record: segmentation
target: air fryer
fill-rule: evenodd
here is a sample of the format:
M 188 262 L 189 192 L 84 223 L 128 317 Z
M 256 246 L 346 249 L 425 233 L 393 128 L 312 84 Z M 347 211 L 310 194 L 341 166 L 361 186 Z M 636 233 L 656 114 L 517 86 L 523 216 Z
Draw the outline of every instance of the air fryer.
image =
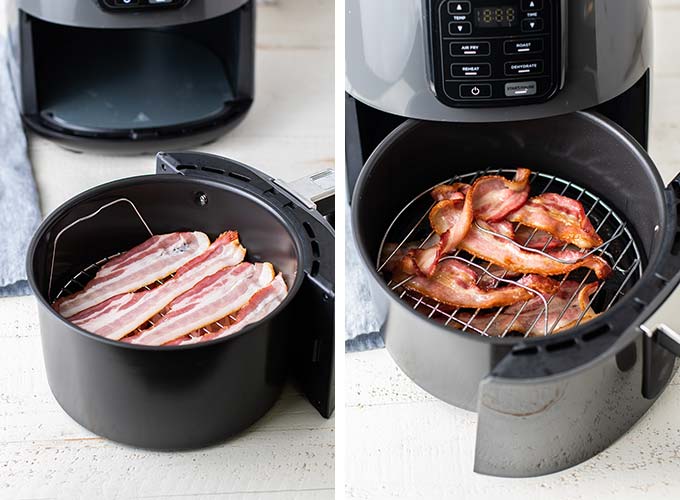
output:
M 680 342 L 677 323 L 671 311 L 680 268 L 678 257 L 678 182 L 665 187 L 647 153 L 651 48 L 651 9 L 647 2 L 632 0 L 569 1 L 551 0 L 464 1 L 436 0 L 384 2 L 349 0 L 347 10 L 346 151 L 355 239 L 370 282 L 387 350 L 406 375 L 428 392 L 452 405 L 479 413 L 474 471 L 490 475 L 522 477 L 553 473 L 587 460 L 621 437 L 659 397 L 675 371 Z M 407 292 L 384 274 L 385 246 L 427 237 L 428 191 L 444 182 L 469 182 L 486 173 L 511 176 L 519 166 L 532 168 L 532 196 L 547 190 L 579 199 L 607 245 L 598 249 L 614 265 L 614 274 L 591 298 L 597 317 L 555 334 L 533 338 L 511 335 L 494 336 L 452 312 Z M 574 276 L 583 288 L 588 277 Z
M 243 118 L 252 103 L 254 92 L 254 0 L 236 0 L 214 2 L 203 0 L 70 0 L 66 2 L 41 2 L 34 0 L 11 0 L 8 7 L 12 78 L 24 121 L 31 129 L 72 149 L 105 150 L 133 153 L 203 144 L 213 141 Z
M 334 278 L 334 231 L 310 201 L 302 199 L 259 171 L 225 158 L 199 153 L 159 153 L 156 174 L 118 180 L 83 192 L 52 212 L 37 230 L 28 251 L 27 266 L 28 280 L 36 296 L 47 379 L 57 401 L 74 420 L 93 432 L 119 442 L 152 449 L 184 449 L 210 445 L 242 431 L 266 413 L 276 401 L 289 375 L 293 377 L 301 391 L 324 418 L 334 411 L 333 328 Z M 55 298 L 81 290 L 106 260 L 146 240 L 149 235 L 200 229 L 213 239 L 226 230 L 238 230 L 241 243 L 247 248 L 246 261 L 270 261 L 288 285 L 288 295 L 273 313 L 232 335 L 192 345 L 151 347 L 110 340 L 84 330 L 59 315 L 51 306 Z

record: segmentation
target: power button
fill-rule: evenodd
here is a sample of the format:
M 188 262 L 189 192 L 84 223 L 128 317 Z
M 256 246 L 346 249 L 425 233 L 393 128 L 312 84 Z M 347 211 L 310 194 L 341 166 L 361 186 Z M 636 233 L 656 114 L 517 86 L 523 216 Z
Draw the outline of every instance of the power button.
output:
M 491 84 L 461 84 L 459 87 L 460 98 L 464 99 L 481 98 L 487 98 L 491 97 L 492 93 Z

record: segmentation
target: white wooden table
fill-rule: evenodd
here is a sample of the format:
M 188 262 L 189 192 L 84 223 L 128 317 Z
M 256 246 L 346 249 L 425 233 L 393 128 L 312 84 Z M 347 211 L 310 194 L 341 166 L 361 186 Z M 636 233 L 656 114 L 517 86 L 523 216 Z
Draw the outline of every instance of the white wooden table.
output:
M 347 497 L 365 499 L 399 498 L 412 499 L 475 498 L 513 500 L 567 499 L 572 500 L 651 498 L 680 499 L 680 375 L 676 378 L 651 410 L 621 439 L 608 449 L 589 461 L 563 472 L 534 479 L 499 479 L 472 473 L 477 416 L 437 400 L 418 387 L 400 371 L 385 350 L 346 355 L 346 392 L 348 439 L 346 451 Z M 677 55 L 680 48 L 677 35 L 680 24 L 680 0 L 655 0 L 655 63 L 651 144 L 651 153 L 667 182 L 680 172 L 680 60 Z
M 155 453 L 122 446 L 96 436 L 77 425 L 62 411 L 50 393 L 44 372 L 35 303 L 32 297 L 0 299 L 0 498 L 160 498 L 175 497 L 192 498 L 209 497 L 285 499 L 321 499 L 334 498 L 334 419 L 324 420 L 302 396 L 289 387 L 274 408 L 258 423 L 227 444 L 192 452 Z M 334 0 L 283 0 L 277 5 L 263 6 L 258 13 L 256 100 L 245 121 L 225 137 L 201 150 L 235 158 L 287 181 L 333 166 L 334 148 L 333 92 Z M 114 157 L 71 153 L 44 139 L 30 135 L 30 152 L 40 192 L 44 215 L 69 198 L 90 187 L 113 179 L 154 172 L 153 156 Z M 4 5 L 0 5 L 0 26 L 4 26 Z

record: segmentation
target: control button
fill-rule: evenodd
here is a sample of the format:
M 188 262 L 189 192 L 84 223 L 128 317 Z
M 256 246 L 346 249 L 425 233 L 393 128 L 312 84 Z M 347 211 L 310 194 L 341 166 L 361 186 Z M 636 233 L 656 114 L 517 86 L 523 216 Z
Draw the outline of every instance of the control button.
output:
M 471 22 L 450 22 L 448 26 L 449 32 L 452 35 L 467 35 L 471 34 L 472 26 Z
M 537 91 L 537 86 L 535 81 L 528 81 L 526 82 L 513 82 L 505 84 L 505 95 L 508 97 L 513 97 L 528 96 L 535 95 Z
M 174 2 L 174 0 L 148 0 L 148 3 L 153 5 L 154 4 L 170 4 Z
M 505 63 L 505 73 L 507 76 L 530 75 L 535 75 L 539 74 L 543 72 L 543 61 L 537 60 L 539 61 L 511 62 Z
M 489 63 L 477 63 L 475 64 L 451 64 L 451 76 L 455 78 L 482 77 L 487 77 L 491 75 L 491 68 Z
M 541 10 L 543 7 L 543 0 L 521 0 L 521 7 L 522 11 L 530 11 Z
M 533 18 L 523 19 L 521 23 L 521 28 L 523 32 L 532 32 L 541 31 L 543 28 L 543 22 L 542 18 L 535 17 L 537 18 Z
M 138 4 L 138 0 L 114 0 L 114 5 L 123 7 L 127 7 L 134 6 Z
M 449 52 L 452 57 L 461 56 L 485 56 L 490 54 L 490 42 L 450 42 L 449 48 Z
M 464 99 L 479 98 L 490 98 L 492 94 L 492 89 L 490 84 L 461 84 L 459 87 L 459 91 L 460 97 Z
M 471 5 L 469 1 L 448 1 L 447 7 L 448 13 L 452 15 L 457 14 L 469 14 L 471 11 Z
M 523 40 L 508 40 L 504 42 L 504 53 L 510 55 L 528 53 L 538 53 L 543 51 L 543 39 L 525 39 Z

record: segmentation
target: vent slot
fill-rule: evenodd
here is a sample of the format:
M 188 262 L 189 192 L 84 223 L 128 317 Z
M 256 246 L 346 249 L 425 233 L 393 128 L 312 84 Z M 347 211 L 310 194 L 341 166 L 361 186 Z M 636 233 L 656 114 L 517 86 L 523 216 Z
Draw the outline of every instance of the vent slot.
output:
M 512 355 L 517 356 L 534 355 L 538 353 L 538 348 L 535 346 L 531 346 L 529 347 L 522 348 L 520 349 L 516 349 L 512 351 Z
M 312 277 L 317 275 L 320 269 L 320 263 L 318 260 L 314 260 L 312 263 L 311 271 L 310 273 Z
M 313 240 L 311 243 L 312 251 L 313 255 L 315 258 L 319 258 L 320 256 L 320 249 L 319 245 L 317 241 Z
M 570 348 L 576 345 L 575 339 L 568 339 L 566 340 L 550 344 L 546 346 L 546 351 L 551 352 L 557 351 Z
M 185 165 L 183 164 L 176 167 L 175 167 L 177 171 L 191 170 L 195 170 L 197 169 L 196 165 L 187 164 Z
M 306 222 L 303 222 L 303 226 L 309 237 L 313 239 L 315 238 L 315 234 L 310 224 Z
M 593 331 L 585 333 L 580 337 L 583 341 L 587 342 L 599 337 L 609 332 L 611 329 L 610 325 L 606 324 Z
M 244 182 L 251 182 L 251 179 L 245 175 L 235 172 L 234 173 L 233 171 L 228 173 L 228 176 Z
M 632 304 L 636 311 L 640 312 L 647 307 L 648 303 L 638 297 L 634 297 L 633 300 Z
M 209 167 L 204 166 L 204 167 L 200 168 L 204 171 L 214 173 L 220 175 L 224 175 L 224 171 L 221 169 L 220 169 Z

